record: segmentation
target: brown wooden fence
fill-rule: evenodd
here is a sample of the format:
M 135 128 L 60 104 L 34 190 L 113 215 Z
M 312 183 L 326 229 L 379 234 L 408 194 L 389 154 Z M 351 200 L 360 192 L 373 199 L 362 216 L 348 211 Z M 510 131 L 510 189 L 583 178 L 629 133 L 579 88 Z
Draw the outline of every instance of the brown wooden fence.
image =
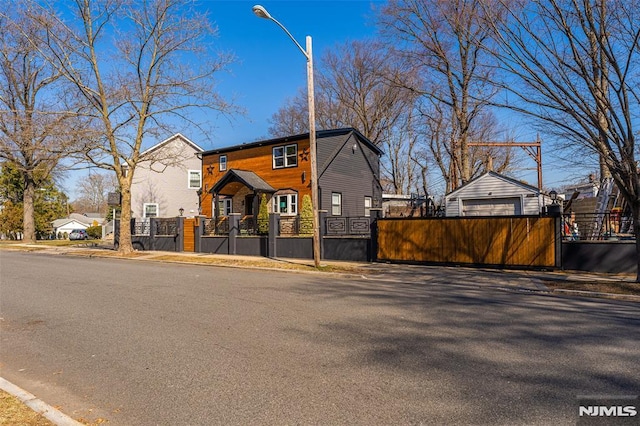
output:
M 560 267 L 560 241 L 558 220 L 550 217 L 521 217 L 471 218 L 388 219 L 378 219 L 377 260 L 441 263 L 510 266 L 543 267 Z
M 195 228 L 198 223 L 198 218 L 185 218 L 184 223 L 183 250 L 186 252 L 195 252 Z

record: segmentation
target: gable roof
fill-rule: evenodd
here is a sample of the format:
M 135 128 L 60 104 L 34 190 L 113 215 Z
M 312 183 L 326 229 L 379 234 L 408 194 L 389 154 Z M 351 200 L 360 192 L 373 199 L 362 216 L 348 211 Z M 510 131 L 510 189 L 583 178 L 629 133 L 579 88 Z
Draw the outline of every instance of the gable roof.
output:
M 470 181 L 459 187 L 446 195 L 447 198 L 458 193 L 462 191 L 475 183 L 488 177 L 491 177 L 499 179 L 511 184 L 522 187 L 522 188 L 532 192 L 541 193 L 541 191 L 536 187 L 507 176 L 492 171 L 488 171 L 482 175 Z
M 256 191 L 273 193 L 277 191 L 254 172 L 250 171 L 235 169 L 231 169 L 225 173 L 225 175 L 213 186 L 209 192 L 214 193 L 218 193 L 228 184 L 234 182 L 239 182 L 250 189 Z
M 88 224 L 82 222 L 75 219 L 67 218 L 63 218 L 61 219 L 57 219 L 51 222 L 53 229 L 57 229 L 70 224 L 73 224 L 74 227 L 88 227 Z
M 176 133 L 176 134 L 155 145 L 140 153 L 141 158 L 142 157 L 151 153 L 172 142 L 177 139 L 183 140 L 187 145 L 192 147 L 196 151 L 200 153 L 204 152 L 204 149 L 199 146 L 184 136 L 180 133 Z
M 307 133 L 272 139 L 263 140 L 206 151 L 201 154 L 206 155 L 213 155 L 245 149 L 263 146 L 276 145 L 284 143 L 293 142 L 300 140 L 309 139 L 309 133 Z M 316 138 L 320 139 L 340 135 L 352 133 L 356 135 L 365 145 L 379 156 L 384 153 L 371 141 L 354 128 L 341 128 L 343 129 L 321 130 L 316 132 Z

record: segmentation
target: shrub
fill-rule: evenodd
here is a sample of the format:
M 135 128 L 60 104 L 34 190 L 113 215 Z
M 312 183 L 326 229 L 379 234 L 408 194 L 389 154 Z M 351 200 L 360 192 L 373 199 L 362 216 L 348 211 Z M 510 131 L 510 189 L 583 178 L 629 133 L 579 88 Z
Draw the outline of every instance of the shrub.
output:
M 90 237 L 94 239 L 101 239 L 102 237 L 102 226 L 91 226 L 86 229 L 86 231 L 89 236 Z
M 310 196 L 307 194 L 305 194 L 302 199 L 302 207 L 300 215 L 300 226 L 299 233 L 302 235 L 308 235 L 313 234 L 313 208 Z
M 260 198 L 259 211 L 257 221 L 257 226 L 258 234 L 269 234 L 269 217 L 267 201 L 266 194 L 263 193 Z

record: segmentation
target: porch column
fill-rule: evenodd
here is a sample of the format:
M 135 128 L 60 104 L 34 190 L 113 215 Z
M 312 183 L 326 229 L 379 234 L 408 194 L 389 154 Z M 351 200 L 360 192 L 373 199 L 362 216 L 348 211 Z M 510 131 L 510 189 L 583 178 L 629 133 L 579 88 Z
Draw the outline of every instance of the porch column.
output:
M 219 194 L 217 193 L 216 192 L 213 198 L 214 200 L 214 204 L 212 214 L 213 219 L 217 220 L 220 216 L 219 207 Z

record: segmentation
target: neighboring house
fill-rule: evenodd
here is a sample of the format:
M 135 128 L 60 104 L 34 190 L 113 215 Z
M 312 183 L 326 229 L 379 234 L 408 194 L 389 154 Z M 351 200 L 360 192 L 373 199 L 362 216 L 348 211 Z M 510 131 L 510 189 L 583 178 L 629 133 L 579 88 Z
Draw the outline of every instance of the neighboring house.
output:
M 131 189 L 131 206 L 133 218 L 174 217 L 181 215 L 181 209 L 185 216 L 199 215 L 199 197 L 198 193 L 202 185 L 202 176 L 200 155 L 204 150 L 182 135 L 178 133 L 141 153 L 141 160 L 136 168 Z
M 458 188 L 445 196 L 446 217 L 467 216 L 494 216 L 517 215 L 539 215 L 545 205 L 552 203 L 547 195 L 542 194 L 538 188 L 494 172 L 490 171 Z
M 564 192 L 564 199 L 568 200 L 572 198 L 575 199 L 592 198 L 597 197 L 599 191 L 600 183 L 596 180 L 594 175 L 590 175 L 588 181 L 575 184 L 565 187 Z
M 67 238 L 70 232 L 75 229 L 82 229 L 84 230 L 92 226 L 101 226 L 106 222 L 104 217 L 98 213 L 87 213 L 83 214 L 73 213 L 68 216 L 70 217 L 54 220 L 52 223 L 52 227 L 56 238 Z
M 202 166 L 204 189 L 201 200 L 202 212 L 206 217 L 220 217 L 235 213 L 247 216 L 257 215 L 262 194 L 266 194 L 269 205 L 269 211 L 279 213 L 282 218 L 293 218 L 298 216 L 302 207 L 302 200 L 305 195 L 311 195 L 311 170 L 309 133 L 299 135 L 260 141 L 208 151 L 202 153 Z M 371 209 L 381 209 L 382 191 L 379 181 L 380 170 L 379 159 L 382 153 L 374 144 L 355 129 L 342 129 L 317 131 L 317 166 L 319 193 L 319 210 L 325 210 L 328 216 L 351 217 L 371 216 Z
M 384 218 L 405 217 L 425 217 L 433 214 L 433 200 L 422 195 L 413 194 L 409 195 L 403 194 L 394 194 L 384 193 L 382 196 L 382 215 Z

